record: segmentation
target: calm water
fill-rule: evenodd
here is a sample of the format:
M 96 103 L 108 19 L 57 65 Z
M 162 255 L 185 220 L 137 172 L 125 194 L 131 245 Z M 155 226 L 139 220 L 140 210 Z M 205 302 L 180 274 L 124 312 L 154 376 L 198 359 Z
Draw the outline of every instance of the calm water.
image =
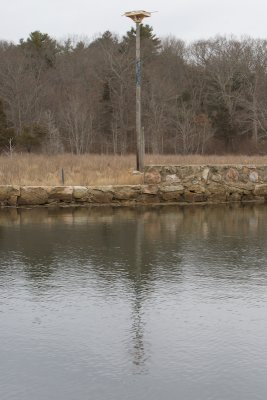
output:
M 218 400 L 266 400 L 267 391 L 267 205 L 239 207 L 232 206 L 138 209 L 111 209 L 13 210 L 0 210 L 0 400 Z

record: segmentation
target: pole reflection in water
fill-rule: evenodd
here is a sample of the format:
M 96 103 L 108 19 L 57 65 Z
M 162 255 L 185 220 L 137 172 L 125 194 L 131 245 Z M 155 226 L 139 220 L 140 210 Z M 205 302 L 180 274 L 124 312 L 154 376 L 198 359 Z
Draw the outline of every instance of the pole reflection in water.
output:
M 135 254 L 135 273 L 133 285 L 134 296 L 133 301 L 133 318 L 132 316 L 133 326 L 132 330 L 133 334 L 133 354 L 134 364 L 141 369 L 141 368 L 145 363 L 145 356 L 144 333 L 144 323 L 142 320 L 142 304 L 144 293 L 144 289 L 142 283 L 143 265 L 144 261 L 142 256 L 143 252 L 144 234 L 144 222 L 142 217 L 139 217 L 137 221 L 136 233 Z

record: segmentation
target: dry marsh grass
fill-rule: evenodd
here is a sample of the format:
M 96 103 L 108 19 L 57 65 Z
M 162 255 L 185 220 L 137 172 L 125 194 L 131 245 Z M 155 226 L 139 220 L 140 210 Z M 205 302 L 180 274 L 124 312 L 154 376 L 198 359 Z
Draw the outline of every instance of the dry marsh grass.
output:
M 19 155 L 15 154 L 13 157 L 5 156 L 0 156 L 0 185 L 42 185 L 53 186 L 62 184 L 61 173 L 63 167 L 65 178 L 65 185 L 97 185 L 136 184 L 143 183 L 143 177 L 133 175 L 133 171 L 135 166 L 135 155 L 119 156 L 93 155 L 85 155 L 79 156 L 67 154 L 54 156 L 40 155 Z M 180 165 L 231 164 L 260 165 L 267 164 L 267 156 L 239 156 L 235 155 L 219 156 L 207 156 L 193 155 L 185 156 L 163 155 L 146 155 L 145 160 L 145 165 Z

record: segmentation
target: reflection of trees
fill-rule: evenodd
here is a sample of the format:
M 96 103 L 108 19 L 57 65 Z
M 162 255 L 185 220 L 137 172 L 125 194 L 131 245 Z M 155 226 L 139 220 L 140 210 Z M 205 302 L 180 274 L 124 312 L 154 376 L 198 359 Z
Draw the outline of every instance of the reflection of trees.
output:
M 151 286 L 159 268 L 161 273 L 160 278 L 168 280 L 172 268 L 178 268 L 169 262 L 168 268 L 163 268 L 166 258 L 182 253 L 182 248 L 186 249 L 189 242 L 199 248 L 204 245 L 206 249 L 214 250 L 220 241 L 224 240 L 225 245 L 238 250 L 244 247 L 244 239 L 248 248 L 255 246 L 255 242 L 265 241 L 266 222 L 264 205 L 228 206 L 196 206 L 129 209 L 96 208 L 90 209 L 80 208 L 66 209 L 0 210 L 0 252 L 2 257 L 11 252 L 19 254 L 29 273 L 29 279 L 39 279 L 49 277 L 56 269 L 65 267 L 77 269 L 75 263 L 71 266 L 71 260 L 78 262 L 84 273 L 88 274 L 88 260 L 92 270 L 103 284 L 110 285 L 123 277 L 132 282 L 136 281 L 138 265 L 142 265 L 141 275 L 143 282 L 149 282 Z
M 35 289 L 35 293 L 42 294 L 62 276 L 69 280 L 80 280 L 81 285 L 90 278 L 95 286 L 107 297 L 110 293 L 130 298 L 132 307 L 132 342 L 133 362 L 139 369 L 145 367 L 145 361 L 149 355 L 146 347 L 144 317 L 146 303 L 155 291 L 155 284 L 160 282 L 167 290 L 169 284 L 179 286 L 184 277 L 183 265 L 189 256 L 195 269 L 203 268 L 208 276 L 219 280 L 223 269 L 218 264 L 217 254 L 223 257 L 231 257 L 231 262 L 222 267 L 235 270 L 235 274 L 223 274 L 231 279 L 250 279 L 250 275 L 245 271 L 255 267 L 248 262 L 240 263 L 240 254 L 253 253 L 257 244 L 262 249 L 266 249 L 266 235 L 267 225 L 265 205 L 220 205 L 218 206 L 197 206 L 124 209 L 102 208 L 37 209 L 29 210 L 0 210 L 0 252 L 2 263 L 0 263 L 0 279 L 3 280 L 9 259 L 14 259 L 14 254 L 22 267 L 27 282 Z M 207 255 L 214 260 L 214 265 L 207 259 Z
M 164 226 L 164 218 L 160 218 L 160 210 L 145 210 L 101 208 L 97 209 L 74 209 L 53 211 L 45 209 L 33 210 L 18 210 L 16 223 L 12 226 L 8 226 L 8 217 L 5 225 L 5 232 L 2 244 L 7 255 L 11 250 L 19 256 L 25 277 L 34 289 L 34 293 L 42 294 L 49 287 L 49 282 L 53 285 L 56 275 L 74 276 L 84 282 L 89 279 L 93 279 L 99 287 L 102 293 L 114 293 L 119 285 L 123 288 L 122 293 L 128 292 L 132 307 L 132 348 L 134 364 L 139 367 L 143 366 L 146 358 L 144 340 L 144 322 L 142 318 L 144 304 L 153 291 L 154 281 L 157 277 L 157 266 L 161 266 L 162 279 L 166 279 L 163 267 L 165 260 L 164 251 L 169 248 L 177 247 L 176 238 Z M 170 265 L 170 269 L 177 269 L 177 276 L 180 276 L 179 265 Z M 4 220 L 5 215 L 0 213 L 0 219 Z
M 218 238 L 224 238 L 225 243 L 237 247 L 241 245 L 240 237 L 251 239 L 246 245 L 253 244 L 251 240 L 265 240 L 266 222 L 264 205 L 228 206 L 219 206 L 202 206 L 170 207 L 135 209 L 115 209 L 109 208 L 81 209 L 66 209 L 0 210 L 0 217 L 1 234 L 0 239 L 0 252 L 6 254 L 11 251 L 20 254 L 31 267 L 38 265 L 51 266 L 56 259 L 69 261 L 70 258 L 77 259 L 82 265 L 90 259 L 93 263 L 92 267 L 99 277 L 104 280 L 108 277 L 109 282 L 119 277 L 121 272 L 131 280 L 136 274 L 136 258 L 141 256 L 143 261 L 142 278 L 153 282 L 154 263 L 163 265 L 167 255 L 174 251 L 177 253 L 183 244 L 189 241 L 198 244 L 205 240 L 205 246 L 213 247 L 218 242 Z M 170 268 L 163 270 L 161 278 L 167 278 Z M 142 239 L 140 244 L 138 240 L 140 228 L 142 232 Z

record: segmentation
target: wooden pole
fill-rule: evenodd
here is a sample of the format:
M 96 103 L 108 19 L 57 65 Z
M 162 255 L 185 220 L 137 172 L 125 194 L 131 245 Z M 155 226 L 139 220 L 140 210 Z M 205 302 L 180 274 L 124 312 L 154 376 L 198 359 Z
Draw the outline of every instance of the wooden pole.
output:
M 141 55 L 140 30 L 141 30 L 139 22 L 136 22 L 136 130 L 137 152 L 137 171 L 143 171 L 144 165 L 144 158 L 142 142 L 142 128 L 141 121 L 142 117 L 141 110 Z
M 142 167 L 142 171 L 144 168 L 144 163 L 145 147 L 145 130 L 143 126 L 142 125 L 141 136 L 141 144 L 140 159 L 140 163 Z
M 63 167 L 61 170 L 61 176 L 62 184 L 65 185 L 65 175 Z

